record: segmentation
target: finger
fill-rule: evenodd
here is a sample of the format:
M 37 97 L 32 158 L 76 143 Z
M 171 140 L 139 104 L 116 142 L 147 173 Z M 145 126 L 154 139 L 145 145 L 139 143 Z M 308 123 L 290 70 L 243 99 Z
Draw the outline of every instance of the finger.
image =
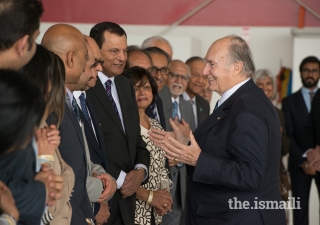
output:
M 174 119 L 174 121 L 170 118 L 169 117 L 169 122 L 171 126 L 173 131 L 175 132 L 179 130 L 179 127 L 178 129 L 177 124 L 181 124 L 180 123 L 177 118 L 176 116 Z
M 168 142 L 163 141 L 164 146 L 161 148 L 166 152 L 167 156 L 166 154 L 167 159 L 169 155 L 170 158 L 171 157 L 172 160 L 174 160 L 174 158 L 178 156 L 178 154 L 179 150 L 168 141 Z
M 169 141 L 164 141 L 164 143 L 167 147 L 171 148 L 169 149 L 175 153 L 179 154 L 181 153 L 181 149 L 182 149 L 186 146 L 184 145 L 183 145 L 178 141 L 173 138 L 169 137 L 168 138 Z

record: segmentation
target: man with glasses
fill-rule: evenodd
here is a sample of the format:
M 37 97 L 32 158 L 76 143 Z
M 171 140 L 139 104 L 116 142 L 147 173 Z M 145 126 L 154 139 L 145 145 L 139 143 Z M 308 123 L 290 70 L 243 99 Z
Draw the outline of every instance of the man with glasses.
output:
M 184 133 L 188 136 L 189 132 L 195 128 L 194 123 L 194 117 L 192 107 L 187 101 L 182 98 L 182 93 L 186 90 L 190 76 L 190 71 L 188 66 L 183 62 L 179 60 L 174 60 L 171 62 L 170 71 L 166 82 L 168 88 L 163 88 L 163 90 L 159 92 L 159 95 L 163 100 L 167 131 L 172 131 L 169 121 L 169 117 L 176 121 L 176 123 L 182 123 L 186 129 L 185 129 Z M 164 216 L 163 219 L 162 225 L 180 225 L 180 220 L 184 220 L 181 216 L 183 211 L 185 207 L 186 193 L 186 177 L 187 177 L 185 165 L 169 158 L 169 161 L 171 178 L 174 184 L 173 188 L 171 189 L 171 193 L 173 200 L 173 210 Z
M 150 156 L 145 143 L 142 139 L 140 132 L 140 124 L 134 89 L 130 81 L 126 78 L 118 75 L 122 74 L 127 58 L 127 37 L 125 31 L 117 24 L 110 22 L 101 22 L 93 27 L 90 32 L 90 36 L 95 40 L 100 49 L 101 58 L 104 62 L 102 66 L 102 72 L 98 72 L 98 78 L 95 87 L 89 89 L 86 93 L 96 109 L 98 120 L 103 132 L 103 137 L 106 147 L 106 155 L 108 167 L 108 172 L 116 179 L 117 189 L 110 204 L 111 210 L 111 215 L 107 224 L 132 225 L 134 224 L 136 192 L 140 185 L 147 181 Z
M 292 193 L 292 197 L 299 197 L 301 209 L 293 209 L 293 219 L 295 225 L 299 224 L 300 225 L 309 224 L 308 216 L 309 208 L 309 199 L 311 184 L 314 177 L 319 191 L 319 180 L 315 173 L 311 158 L 315 153 L 319 154 L 319 150 L 315 147 L 320 144 L 319 138 L 320 134 L 317 133 L 320 120 L 319 119 L 319 94 L 318 87 L 320 64 L 319 59 L 313 56 L 309 56 L 302 60 L 299 68 L 300 72 L 300 75 L 303 86 L 300 90 L 283 99 L 282 104 L 282 108 L 285 118 L 287 135 L 290 140 L 289 159 L 288 167 L 290 174 Z M 313 149 L 308 152 L 308 160 L 302 156 L 308 148 Z M 308 123 L 307 130 L 305 128 Z

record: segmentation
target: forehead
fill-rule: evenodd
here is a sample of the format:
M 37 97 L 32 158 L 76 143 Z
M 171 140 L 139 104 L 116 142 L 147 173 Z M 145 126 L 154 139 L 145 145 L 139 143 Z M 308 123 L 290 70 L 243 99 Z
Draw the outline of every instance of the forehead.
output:
M 94 40 L 90 39 L 87 39 L 89 44 L 91 47 L 93 51 L 95 56 L 97 59 L 101 58 L 100 51 L 100 50 L 97 44 Z
M 123 50 L 127 48 L 127 39 L 125 35 L 121 36 L 119 36 L 116 34 L 111 33 L 107 31 L 105 31 L 104 34 L 104 41 L 102 47 L 115 48 L 120 49 L 118 50 Z
M 205 66 L 205 62 L 201 60 L 196 60 L 194 61 L 190 62 L 192 63 L 188 63 L 189 66 L 191 70 L 203 70 Z
M 161 66 L 167 66 L 168 64 L 168 62 L 166 56 L 162 55 L 164 54 L 156 53 L 150 53 L 150 56 L 152 60 L 152 63 L 157 66 L 157 65 L 161 64 Z
M 94 61 L 95 60 L 95 56 L 92 48 L 88 42 L 86 42 L 86 48 L 87 46 L 89 60 L 87 61 Z
M 222 39 L 223 40 L 219 40 L 213 43 L 210 47 L 205 58 L 208 61 L 212 60 L 215 61 L 226 60 L 227 54 L 228 56 L 228 51 L 230 43 L 230 42 L 231 41 Z
M 305 64 L 304 63 L 303 68 L 315 68 L 319 69 L 319 67 L 320 67 L 318 63 L 314 62 L 309 62 Z
M 143 61 L 147 63 L 150 63 L 151 65 L 151 61 L 150 59 L 147 55 L 142 52 L 136 51 L 133 52 L 128 55 L 128 59 L 132 62 L 137 61 Z
M 159 48 L 166 52 L 167 53 L 171 56 L 172 54 L 172 50 L 170 46 L 171 45 L 169 45 L 163 41 L 158 41 L 160 40 L 154 42 L 154 46 Z
M 188 75 L 188 66 L 182 62 L 178 61 L 174 61 L 171 63 L 170 70 L 170 71 L 183 75 Z

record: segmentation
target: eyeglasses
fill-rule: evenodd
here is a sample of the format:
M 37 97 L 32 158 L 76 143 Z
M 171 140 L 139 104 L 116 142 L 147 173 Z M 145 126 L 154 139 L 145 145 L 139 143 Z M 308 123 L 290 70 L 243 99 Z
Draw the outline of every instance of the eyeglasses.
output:
M 164 67 L 160 68 L 160 69 L 154 66 L 150 68 L 149 67 L 148 71 L 153 74 L 157 74 L 159 70 L 160 72 L 160 74 L 163 75 L 168 75 L 170 70 L 168 69 L 170 68 Z
M 116 49 L 109 49 L 111 50 L 107 50 L 111 55 L 116 56 L 120 53 L 119 52 L 123 51 L 123 55 L 124 53 L 126 56 L 127 52 L 127 49 L 122 50 Z
M 311 70 L 306 68 L 304 69 L 302 69 L 302 73 L 305 75 L 307 75 L 311 73 L 311 74 L 315 75 L 319 73 L 319 70 L 315 69 Z
M 180 77 L 181 77 L 181 79 L 188 82 L 190 78 L 189 76 L 177 74 L 172 72 L 170 72 L 169 77 L 172 79 L 176 79 Z
M 93 63 L 91 66 L 91 68 L 97 67 L 100 62 L 101 67 L 104 63 L 104 61 L 103 60 L 95 59 L 94 65 Z

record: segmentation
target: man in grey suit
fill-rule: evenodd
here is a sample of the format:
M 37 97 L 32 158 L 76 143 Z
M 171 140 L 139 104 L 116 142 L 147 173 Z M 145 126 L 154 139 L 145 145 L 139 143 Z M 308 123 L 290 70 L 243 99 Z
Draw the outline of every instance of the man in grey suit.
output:
M 74 91 L 83 90 L 92 74 L 86 72 L 86 68 L 90 68 L 94 61 L 93 49 L 89 49 L 89 51 L 92 55 L 88 56 L 88 49 L 90 47 L 86 42 L 84 37 L 79 30 L 72 26 L 64 24 L 57 24 L 49 28 L 43 36 L 42 44 L 50 50 L 56 53 L 63 61 L 66 68 L 66 86 L 65 113 L 60 127 L 61 143 L 59 149 L 62 157 L 72 168 L 75 174 L 75 180 L 74 191 L 70 201 L 72 208 L 72 214 L 71 225 L 82 225 L 93 224 L 94 217 L 92 207 L 90 202 L 104 201 L 112 196 L 115 190 L 115 182 L 110 175 L 106 174 L 105 170 L 99 165 L 92 163 L 90 157 L 82 120 L 80 118 L 80 110 L 72 93 Z M 100 176 L 93 176 L 95 174 Z
M 196 128 L 209 116 L 210 112 L 210 108 L 209 104 L 204 98 L 199 95 L 204 88 L 205 88 L 207 81 L 207 79 L 203 76 L 202 72 L 205 67 L 205 63 L 203 58 L 196 56 L 189 58 L 186 62 L 190 69 L 190 78 L 186 91 L 182 94 L 183 98 L 187 101 L 192 105 L 195 121 L 195 126 Z
M 185 129 L 185 132 L 188 133 L 195 128 L 193 111 L 191 105 L 180 96 L 186 90 L 188 82 L 190 78 L 190 74 L 189 67 L 183 62 L 179 60 L 173 60 L 171 63 L 170 72 L 167 81 L 167 86 L 164 86 L 160 92 L 159 90 L 159 95 L 163 102 L 164 116 L 165 114 L 167 131 L 172 131 L 169 121 L 169 117 L 170 118 L 180 121 Z M 169 159 L 170 170 L 171 178 L 174 184 L 174 186 L 171 190 L 173 201 L 173 211 L 167 214 L 163 218 L 163 225 L 176 225 L 180 224 L 181 215 L 183 211 L 185 206 L 186 186 L 186 169 L 184 164 L 180 163 L 171 159 Z

